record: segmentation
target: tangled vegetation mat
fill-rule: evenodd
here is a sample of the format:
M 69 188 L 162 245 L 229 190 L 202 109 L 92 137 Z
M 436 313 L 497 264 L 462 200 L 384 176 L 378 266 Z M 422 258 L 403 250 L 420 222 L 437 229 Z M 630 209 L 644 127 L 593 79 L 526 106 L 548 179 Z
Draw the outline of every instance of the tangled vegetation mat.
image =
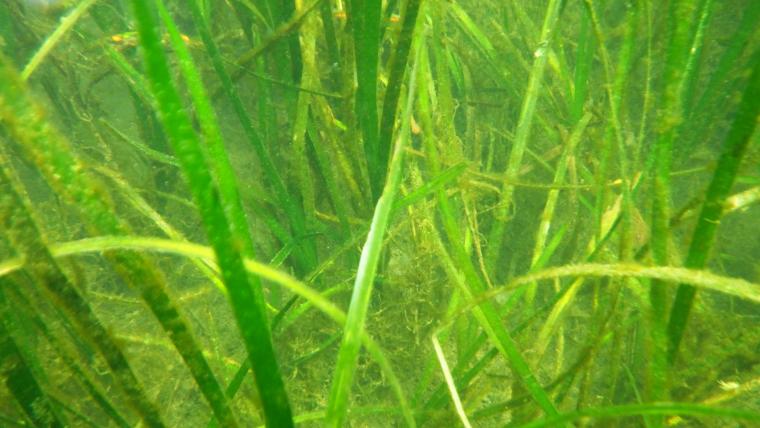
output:
M 760 420 L 760 138 L 760 0 L 714 0 L 0 0 L 0 427 L 292 427 L 452 427 L 757 427 Z

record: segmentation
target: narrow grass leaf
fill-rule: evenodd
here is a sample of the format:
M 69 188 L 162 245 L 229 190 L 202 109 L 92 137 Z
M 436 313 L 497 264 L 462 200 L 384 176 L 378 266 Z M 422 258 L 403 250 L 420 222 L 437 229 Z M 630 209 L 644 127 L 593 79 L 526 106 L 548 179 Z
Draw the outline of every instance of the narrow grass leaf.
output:
M 685 263 L 687 268 L 702 268 L 706 265 L 724 209 L 725 202 L 729 195 L 745 153 L 757 126 L 760 109 L 760 50 L 754 56 L 754 63 L 747 87 L 743 94 L 739 107 L 722 148 L 718 163 L 707 191 L 705 201 L 702 207 L 693 235 Z M 686 325 L 696 292 L 695 288 L 687 284 L 680 284 L 672 307 L 668 324 L 668 337 L 669 341 L 668 356 L 671 364 L 675 359 Z
M 548 52 L 553 36 L 556 32 L 563 1 L 551 0 L 546 8 L 543 25 L 540 36 L 540 42 L 534 53 L 534 60 L 531 70 L 528 85 L 525 92 L 515 133 L 515 137 L 512 144 L 501 192 L 496 212 L 496 219 L 489 234 L 489 246 L 485 257 L 487 266 L 497 266 L 502 244 L 504 239 L 504 234 L 514 191 L 514 186 L 509 183 L 517 177 L 522 164 L 522 159 L 528 145 L 537 102 L 543 88 L 543 77 L 547 62 Z
M 390 72 L 383 102 L 379 128 L 378 147 L 378 165 L 387 165 L 392 148 L 391 144 L 394 130 L 397 120 L 398 103 L 405 74 L 408 69 L 408 59 L 419 12 L 421 0 L 410 0 L 405 3 L 401 32 L 392 52 L 392 59 L 389 65 Z
M 25 81 L 30 77 L 42 62 L 50 53 L 53 49 L 74 26 L 85 13 L 97 0 L 83 0 L 65 16 L 60 20 L 60 24 L 52 34 L 47 38 L 43 44 L 26 65 L 21 73 L 21 79 Z
M 218 260 L 231 305 L 252 366 L 261 399 L 267 426 L 286 427 L 293 425 L 292 415 L 274 352 L 267 319 L 260 288 L 254 291 L 249 282 L 241 253 L 246 238 L 238 236 L 239 231 L 232 229 L 225 212 L 228 208 L 221 204 L 233 203 L 222 199 L 209 170 L 200 143 L 184 110 L 176 89 L 173 85 L 164 52 L 146 0 L 132 0 L 149 80 L 160 110 L 162 121 L 170 142 L 181 164 L 195 201 L 200 210 L 203 223 Z M 226 400 L 226 397 L 213 375 L 196 380 L 223 425 L 236 425 Z
M 53 257 L 59 258 L 88 253 L 102 253 L 117 250 L 122 251 L 152 252 L 178 255 L 190 258 L 195 258 L 215 266 L 215 254 L 213 249 L 198 244 L 157 238 L 134 236 L 101 236 L 96 238 L 86 238 L 81 240 L 52 245 L 50 249 Z M 264 279 L 285 288 L 303 298 L 340 326 L 345 326 L 347 317 L 345 313 L 328 299 L 324 292 L 319 292 L 293 277 L 266 264 L 251 260 L 245 260 L 244 264 L 247 271 Z M 361 331 L 360 336 L 364 346 L 371 356 L 378 364 L 397 398 L 402 415 L 409 426 L 415 426 L 411 407 L 401 387 L 399 379 L 392 368 L 382 349 L 365 331 Z M 18 257 L 0 261 L 0 277 L 22 269 L 28 261 Z
M 296 239 L 307 234 L 303 212 L 289 192 L 281 175 L 276 167 L 271 155 L 254 126 L 249 114 L 238 93 L 229 74 L 225 69 L 223 60 L 216 43 L 212 37 L 208 23 L 204 20 L 197 0 L 193 0 L 188 2 L 195 26 L 205 46 L 217 76 L 223 88 L 226 95 L 232 104 L 236 115 L 250 144 L 253 148 L 261 164 L 266 182 L 273 187 L 275 196 L 288 218 L 292 229 L 292 238 Z M 316 264 L 316 256 L 312 241 L 302 241 L 299 246 L 300 250 L 293 253 L 300 272 L 309 272 Z
M 0 354 L 0 371 L 5 385 L 9 390 L 18 407 L 22 409 L 27 418 L 36 426 L 45 426 L 53 428 L 59 428 L 69 425 L 60 413 L 59 410 L 52 406 L 51 401 L 43 389 L 42 385 L 38 382 L 18 345 L 5 326 L 9 321 L 7 316 L 8 306 L 2 289 L 0 289 L 0 350 L 3 350 Z M 2 282 L 8 282 L 7 278 Z
M 381 30 L 380 26 L 381 12 L 381 0 L 349 0 L 350 7 L 349 11 L 352 24 L 356 62 L 355 65 L 357 84 L 355 103 L 356 114 L 359 121 L 372 194 L 372 200 L 377 201 L 384 189 L 387 164 L 382 164 L 379 143 L 378 127 L 377 92 L 379 53 Z
M 390 219 L 393 206 L 401 181 L 404 155 L 410 135 L 409 131 L 412 102 L 415 91 L 416 65 L 411 72 L 407 102 L 402 114 L 402 124 L 391 161 L 390 170 L 387 181 L 377 204 L 358 266 L 351 301 L 349 308 L 331 389 L 326 420 L 329 427 L 343 427 L 348 409 L 348 402 L 355 372 L 361 343 L 361 333 L 363 332 L 384 238 Z M 406 423 L 414 424 L 413 418 Z M 415 57 L 419 58 L 419 48 Z
M 136 410 L 144 423 L 151 427 L 165 427 L 157 408 L 148 398 L 126 358 L 108 330 L 103 326 L 86 300 L 53 259 L 42 235 L 32 218 L 30 206 L 14 188 L 9 170 L 9 162 L 4 153 L 0 150 L 0 187 L 5 189 L 0 198 L 0 220 L 4 225 L 0 229 L 21 254 L 33 254 L 36 265 L 29 271 L 42 290 L 46 289 L 52 297 L 69 315 L 81 336 L 91 341 L 102 355 L 124 392 L 130 405 Z M 73 154 L 71 148 L 45 121 L 38 106 L 32 103 L 27 94 L 28 90 L 20 78 L 9 66 L 10 62 L 0 55 L 0 117 L 3 131 L 12 137 L 26 153 L 28 158 L 33 159 L 49 184 L 68 200 L 74 201 L 86 218 L 90 229 L 117 232 L 123 230 L 116 220 L 109 206 L 102 198 L 90 176 L 82 173 L 82 164 Z M 156 286 L 148 266 L 135 271 L 135 277 L 140 283 L 128 283 L 136 288 Z M 115 264 L 128 262 L 115 256 L 112 260 Z

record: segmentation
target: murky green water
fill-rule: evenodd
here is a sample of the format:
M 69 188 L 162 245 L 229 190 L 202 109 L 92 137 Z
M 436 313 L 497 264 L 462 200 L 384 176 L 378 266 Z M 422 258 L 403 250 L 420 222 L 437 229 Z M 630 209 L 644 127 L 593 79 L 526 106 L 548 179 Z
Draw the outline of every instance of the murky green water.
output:
M 752 427 L 760 420 L 760 238 L 760 142 L 756 129 L 760 107 L 760 3 L 751 0 L 466 2 L 442 1 L 109 0 L 55 1 L 5 0 L 0 11 L 0 426 L 356 426 L 543 426 Z

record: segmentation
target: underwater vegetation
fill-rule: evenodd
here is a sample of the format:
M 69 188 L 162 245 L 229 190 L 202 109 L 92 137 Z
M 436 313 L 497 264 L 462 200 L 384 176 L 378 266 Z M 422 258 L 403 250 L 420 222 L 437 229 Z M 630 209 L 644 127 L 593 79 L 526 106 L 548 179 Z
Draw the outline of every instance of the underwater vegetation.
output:
M 540 1 L 368 0 L 5 0 L 0 3 L 0 427 L 10 427 L 463 426 L 760 427 L 760 89 L 760 2 L 753 0 L 544 0 Z

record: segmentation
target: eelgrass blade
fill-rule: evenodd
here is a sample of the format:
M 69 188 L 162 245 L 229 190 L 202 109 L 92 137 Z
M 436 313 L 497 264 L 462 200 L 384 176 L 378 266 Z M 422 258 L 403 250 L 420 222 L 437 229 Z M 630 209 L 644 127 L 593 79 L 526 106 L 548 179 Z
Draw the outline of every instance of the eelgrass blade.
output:
M 0 229 L 20 254 L 34 255 L 35 265 L 28 270 L 32 277 L 71 318 L 81 336 L 91 341 L 102 355 L 127 397 L 128 402 L 137 412 L 144 423 L 150 427 L 165 427 L 158 410 L 148 398 L 123 353 L 110 333 L 99 321 L 89 304 L 52 257 L 43 236 L 31 217 L 29 205 L 15 189 L 8 171 L 9 164 L 4 153 L 0 150 L 0 187 L 5 189 L 0 200 L 0 222 L 4 225 Z M 100 228 L 115 232 L 120 229 L 108 206 L 101 198 L 92 181 L 82 173 L 81 163 L 73 157 L 70 149 L 39 113 L 39 108 L 28 99 L 27 88 L 18 75 L 11 69 L 5 57 L 0 56 L 0 112 L 0 117 L 3 131 L 21 145 L 30 158 L 34 159 L 47 180 L 60 194 L 75 202 L 92 223 L 90 227 L 96 230 Z M 149 268 L 139 266 L 142 270 L 136 272 L 137 281 L 151 280 Z M 115 257 L 110 259 L 117 263 L 126 259 Z M 155 284 L 147 283 L 146 288 Z
M 60 24 L 52 34 L 47 38 L 43 44 L 26 65 L 21 73 L 22 80 L 26 81 L 53 49 L 73 27 L 84 14 L 97 0 L 83 0 L 67 15 L 60 20 Z
M 539 44 L 534 53 L 534 60 L 531 70 L 528 84 L 523 99 L 514 139 L 509 157 L 499 202 L 495 212 L 495 221 L 489 234 L 489 246 L 485 257 L 487 266 L 497 266 L 502 244 L 504 240 L 504 234 L 515 187 L 511 183 L 517 176 L 522 163 L 522 159 L 529 142 L 537 102 L 542 90 L 544 73 L 547 62 L 548 51 L 557 28 L 561 9 L 563 2 L 559 0 L 551 0 L 547 6 L 541 31 Z
M 320 6 L 320 16 L 323 28 L 326 47 L 327 64 L 339 64 L 341 60 L 337 36 L 333 18 L 332 5 L 330 2 L 325 1 Z M 339 69 L 335 69 L 332 76 L 328 76 L 331 81 L 338 77 Z
M 450 167 L 440 172 L 440 174 L 434 176 L 418 188 L 411 191 L 401 199 L 397 201 L 393 208 L 394 213 L 413 205 L 431 195 L 434 195 L 438 192 L 444 189 L 446 185 L 455 180 L 465 173 L 467 166 L 464 162 Z
M 713 291 L 752 302 L 760 303 L 760 288 L 757 284 L 741 279 L 728 277 L 714 274 L 701 270 L 673 267 L 648 266 L 632 263 L 616 263 L 610 264 L 582 263 L 548 268 L 513 278 L 505 285 L 496 287 L 478 295 L 477 299 L 467 303 L 460 311 L 466 311 L 500 294 L 514 290 L 528 283 L 547 280 L 554 280 L 569 277 L 596 277 L 623 278 L 627 277 L 685 283 L 701 289 Z
M 684 282 L 706 290 L 711 290 L 752 302 L 760 302 L 760 286 L 743 280 L 716 275 L 703 271 L 680 268 L 647 266 L 632 264 L 583 264 L 554 267 L 516 278 L 505 285 L 492 289 L 460 308 L 460 313 L 466 313 L 501 294 L 522 287 L 527 284 L 539 281 L 551 281 L 562 278 L 585 277 L 630 277 L 656 279 L 673 282 Z M 195 244 L 159 239 L 130 236 L 91 238 L 54 245 L 51 249 L 53 255 L 56 259 L 77 254 L 94 253 L 101 253 L 118 250 L 149 251 L 180 255 L 186 257 L 196 257 L 206 260 L 213 259 L 212 249 Z M 248 260 L 245 265 L 250 272 L 282 286 L 303 297 L 325 314 L 339 324 L 345 324 L 345 314 L 321 294 L 289 276 L 266 265 Z M 22 268 L 25 264 L 20 258 L 16 258 L 0 262 L 0 275 L 8 274 Z M 364 344 L 376 360 L 380 361 L 375 353 L 380 349 L 364 332 L 363 337 Z M 394 389 L 398 388 L 397 381 L 387 365 L 381 364 L 381 368 L 389 379 L 393 379 Z M 407 411 L 409 407 L 401 407 Z
M 547 196 L 545 205 L 541 217 L 541 221 L 537 230 L 531 264 L 531 269 L 543 267 L 538 263 L 546 252 L 546 245 L 559 194 L 559 189 L 552 189 Z M 559 161 L 554 175 L 553 184 L 558 186 L 564 183 L 569 158 L 575 155 L 575 151 L 577 146 L 580 141 L 591 118 L 591 113 L 586 113 L 577 123 L 569 139 L 566 144 L 562 156 Z M 532 303 L 535 292 L 535 286 L 531 286 L 527 291 L 528 297 L 528 301 Z
M 535 401 L 547 415 L 557 414 L 557 410 L 546 392 L 539 383 L 511 335 L 503 326 L 495 305 L 490 302 L 486 302 L 482 305 L 472 309 L 476 318 L 495 346 L 505 357 L 522 385 L 528 390 Z M 439 192 L 439 208 L 448 240 L 454 251 L 454 259 L 458 268 L 464 273 L 467 294 L 470 299 L 486 291 L 486 286 L 480 278 L 462 243 L 463 242 L 450 205 L 445 195 Z
M 255 128 L 248 112 L 224 66 L 224 62 L 206 21 L 203 16 L 197 0 L 192 0 L 187 3 L 193 16 L 193 21 L 206 49 L 218 78 L 221 83 L 225 93 L 230 101 L 246 136 L 261 163 L 266 181 L 274 188 L 274 194 L 289 220 L 292 231 L 292 239 L 301 239 L 307 234 L 303 210 L 296 202 L 288 190 L 283 179 L 274 162 L 270 153 Z M 299 272 L 309 272 L 316 264 L 315 250 L 311 239 L 299 243 L 299 251 L 294 252 L 294 258 Z M 303 19 L 311 8 L 298 15 Z M 322 0 L 316 0 L 312 7 Z
M 407 65 L 414 32 L 420 7 L 421 0 L 407 0 L 405 4 L 402 19 L 402 29 L 392 53 L 392 59 L 389 66 L 390 72 L 383 102 L 379 128 L 378 153 L 378 165 L 387 165 L 392 148 L 391 144 L 397 116 L 399 98 Z
M 299 46 L 299 36 L 294 32 L 286 36 L 285 40 L 290 60 L 287 67 L 291 72 L 291 78 L 294 83 L 299 83 L 302 71 L 302 65 L 301 52 Z M 289 17 L 300 15 L 296 13 L 297 0 L 267 0 L 266 3 L 270 10 L 270 15 L 274 24 L 278 25 L 286 22 Z M 314 6 L 303 8 L 300 12 L 304 14 L 312 12 L 321 0 L 319 0 L 312 5 Z M 285 60 L 284 54 L 277 55 Z
M 485 331 L 492 343 L 507 360 L 519 380 L 526 388 L 545 413 L 549 415 L 556 415 L 557 411 L 548 395 L 534 376 L 530 367 L 522 356 L 514 340 L 502 324 L 495 306 L 489 301 L 481 306 L 473 308 L 474 315 L 480 325 Z M 464 295 L 469 299 L 486 291 L 486 285 L 479 275 L 465 247 L 457 220 L 445 190 L 439 189 L 437 193 L 438 206 L 446 237 L 453 253 L 453 264 L 464 276 L 461 289 Z M 429 98 L 425 92 L 429 89 L 421 86 L 419 96 L 422 113 L 420 118 L 423 122 L 423 143 L 428 159 L 428 165 L 433 174 L 440 175 L 441 161 L 432 131 Z M 433 52 L 439 55 L 441 50 L 436 44 L 436 40 L 429 42 L 436 47 Z M 441 246 L 441 250 L 448 259 L 448 251 Z M 426 78 L 429 74 L 423 74 L 422 78 Z M 452 275 L 455 279 L 462 275 Z M 423 64 L 422 70 L 426 70 Z
M 724 204 L 731 190 L 739 168 L 756 128 L 760 111 L 760 50 L 754 54 L 752 70 L 747 87 L 744 92 L 735 117 L 725 141 L 703 205 L 693 234 L 685 263 L 686 268 L 702 268 L 706 265 L 724 209 Z M 672 364 L 676 358 L 696 292 L 695 288 L 687 284 L 680 284 L 670 314 L 668 325 L 668 360 Z
M 176 229 L 153 208 L 124 178 L 119 176 L 116 172 L 103 168 L 99 168 L 98 172 L 108 177 L 122 193 L 127 201 L 139 212 L 147 219 L 151 221 L 163 232 L 170 238 L 179 241 L 187 241 L 186 237 L 180 231 Z M 205 277 L 214 284 L 217 289 L 224 293 L 228 292 L 227 291 L 222 281 L 217 273 L 211 269 L 209 265 L 198 260 L 192 260 L 199 271 L 203 273 Z
M 743 54 L 750 49 L 752 45 L 751 40 L 757 40 L 760 33 L 760 26 L 756 25 L 760 18 L 760 2 L 751 2 L 744 11 L 741 20 L 736 26 L 736 30 L 730 37 L 730 44 L 721 55 L 707 82 L 704 86 L 704 90 L 695 105 L 691 110 L 691 119 L 701 117 L 714 117 L 715 113 L 723 110 L 730 91 L 725 91 L 725 83 L 730 72 L 735 69 Z M 688 120 L 691 126 L 683 130 L 694 142 L 703 138 L 705 130 L 710 126 L 714 125 L 713 121 Z M 721 97 L 720 91 L 724 91 Z
M 578 45 L 576 52 L 575 63 L 575 67 L 573 73 L 573 86 L 574 90 L 572 95 L 569 108 L 571 120 L 574 123 L 581 119 L 588 94 L 588 88 L 589 72 L 591 68 L 593 57 L 593 39 L 591 36 L 591 20 L 588 13 L 585 9 L 581 14 L 581 26 L 577 41 Z
M 241 240 L 240 245 L 241 254 L 246 258 L 255 258 L 252 239 L 248 227 L 248 222 L 241 203 L 240 194 L 234 173 L 224 146 L 221 133 L 215 113 L 208 98 L 199 73 L 194 64 L 188 48 L 183 40 L 162 0 L 155 0 L 159 16 L 169 35 L 172 48 L 178 59 L 178 63 L 183 77 L 187 84 L 203 137 L 208 156 L 208 162 L 218 183 L 222 205 L 225 206 L 233 236 Z M 253 290 L 259 290 L 261 286 L 257 277 L 252 277 Z M 264 302 L 263 295 L 254 292 L 256 298 L 263 307 Z
M 630 277 L 656 279 L 667 281 L 688 283 L 702 289 L 711 290 L 752 302 L 760 302 L 760 286 L 743 280 L 725 277 L 691 269 L 667 267 L 655 267 L 632 264 L 582 264 L 548 268 L 543 270 L 515 278 L 506 285 L 494 288 L 482 294 L 459 309 L 460 313 L 465 313 L 499 295 L 537 281 L 548 281 L 561 278 L 586 277 Z M 77 254 L 96 253 L 119 250 L 153 251 L 211 260 L 213 253 L 211 249 L 195 244 L 172 241 L 163 239 L 124 236 L 91 238 L 54 245 L 51 249 L 53 255 L 56 259 Z M 282 286 L 303 297 L 325 314 L 339 324 L 345 323 L 345 314 L 321 294 L 289 276 L 266 265 L 248 260 L 245 265 L 250 272 Z M 0 266 L 0 275 L 10 273 L 20 269 L 25 263 L 17 258 L 4 261 Z M 379 349 L 364 332 L 363 336 L 364 344 L 372 354 Z M 391 371 L 385 374 L 394 379 Z M 381 365 L 384 370 L 388 367 Z
M 617 68 L 613 79 L 613 64 L 607 48 L 606 38 L 602 30 L 600 20 L 593 1 L 587 0 L 586 5 L 587 12 L 590 17 L 598 44 L 604 72 L 605 79 L 609 83 L 605 85 L 609 110 L 609 119 L 606 124 L 599 165 L 595 177 L 597 187 L 596 194 L 595 222 L 597 226 L 596 234 L 597 239 L 601 239 L 602 231 L 602 218 L 605 210 L 610 204 L 610 188 L 604 185 L 608 178 L 613 150 L 616 146 L 620 167 L 620 171 L 625 181 L 629 179 L 629 172 L 628 157 L 623 142 L 623 126 L 621 118 L 621 105 L 623 100 L 629 73 L 636 32 L 636 24 L 638 20 L 639 5 L 631 5 L 627 8 L 626 33 L 622 48 L 619 51 Z M 626 244 L 628 217 L 630 210 L 631 202 L 629 185 L 623 186 L 624 203 L 623 241 L 623 250 L 627 253 L 631 251 L 630 246 Z
M 81 364 L 76 356 L 71 352 L 71 348 L 67 341 L 70 337 L 57 335 L 50 329 L 52 322 L 46 322 L 36 308 L 32 308 L 31 298 L 26 295 L 28 291 L 21 287 L 15 289 L 16 296 L 10 303 L 14 310 L 13 317 L 17 319 L 22 316 L 36 327 L 36 331 L 28 334 L 37 336 L 40 332 L 55 351 L 56 355 L 71 369 L 77 382 L 83 386 L 92 399 L 111 420 L 120 428 L 128 428 L 132 426 L 125 418 L 121 411 L 116 408 L 117 402 L 112 399 L 124 399 L 120 394 L 116 394 L 113 390 L 105 391 L 97 382 L 89 371 L 87 363 Z M 97 351 L 88 343 L 86 338 L 77 338 L 79 349 L 84 348 L 86 355 L 94 356 Z M 71 325 L 63 310 L 56 308 L 56 312 L 61 319 Z M 0 286 L 0 300 L 12 298 L 10 294 L 3 294 L 1 283 Z M 75 325 L 70 331 L 76 331 Z M 16 330 L 19 324 L 13 325 Z M 39 295 L 33 299 L 41 299 Z M 4 279 L 0 278 L 0 284 Z
M 0 351 L 0 377 L 15 401 L 17 406 L 21 408 L 30 422 L 37 426 L 45 426 L 55 428 L 67 426 L 67 422 L 52 404 L 49 398 L 36 378 L 30 366 L 26 361 L 22 352 L 6 326 L 10 321 L 8 317 L 8 307 L 7 300 L 4 294 L 3 288 L 11 288 L 11 280 L 3 277 L 0 281 Z M 35 355 L 31 353 L 27 355 Z
M 326 419 L 327 425 L 338 428 L 344 426 L 354 374 L 357 368 L 357 361 L 361 343 L 361 337 L 366 322 L 367 312 L 377 271 L 385 233 L 389 225 L 391 214 L 402 176 L 404 155 L 410 136 L 410 119 L 415 90 L 416 74 L 416 65 L 420 49 L 417 48 L 414 65 L 410 75 L 409 88 L 406 105 L 402 113 L 402 124 L 391 161 L 389 174 L 382 193 L 377 203 L 366 241 L 363 248 L 356 274 L 352 295 L 331 388 Z M 414 424 L 413 419 L 406 422 Z
M 478 26 L 473 20 L 471 16 L 456 2 L 452 2 L 446 5 L 446 6 L 462 31 L 485 59 L 498 78 L 507 78 L 506 70 L 498 64 L 497 58 L 499 54 L 494 47 L 485 31 Z
M 439 341 L 435 334 L 432 338 L 434 349 L 443 373 L 445 380 L 450 392 L 450 396 L 455 405 L 455 408 L 462 424 L 466 428 L 472 428 L 463 406 L 453 378 Z
M 307 151 L 307 128 L 310 121 L 310 113 L 313 95 L 307 92 L 302 91 L 297 94 L 295 108 L 293 112 L 293 121 L 289 151 L 290 164 L 295 183 L 294 189 L 299 193 L 302 209 L 308 224 L 315 224 L 316 200 L 313 173 L 311 168 Z M 300 84 L 310 88 L 320 88 L 319 70 L 317 64 L 317 59 L 318 17 L 314 15 L 305 18 L 299 32 L 300 54 L 302 68 Z
M 199 259 L 204 262 L 213 263 L 214 253 L 213 249 L 193 243 L 136 236 L 103 236 L 53 245 L 51 249 L 53 257 L 57 259 L 78 254 L 134 251 L 172 254 Z M 247 271 L 284 288 L 303 298 L 340 326 L 346 326 L 346 314 L 325 296 L 302 282 L 266 264 L 246 259 L 244 263 Z M 398 400 L 402 415 L 409 426 L 415 426 L 411 408 L 401 387 L 398 377 L 392 369 L 384 351 L 365 331 L 361 331 L 360 336 L 365 349 L 378 364 Z M 12 259 L 0 261 L 0 276 L 20 270 L 25 266 L 25 260 L 18 257 Z
M 662 265 L 667 265 L 669 252 L 667 247 L 670 234 L 669 228 L 670 210 L 670 177 L 672 158 L 672 150 L 678 126 L 683 120 L 682 78 L 684 77 L 684 68 L 689 56 L 690 19 L 692 15 L 693 2 L 686 0 L 678 0 L 669 4 L 668 19 L 670 34 L 665 60 L 663 90 L 664 94 L 660 108 L 661 112 L 658 117 L 658 135 L 650 155 L 655 158 L 653 179 L 652 239 L 651 246 L 655 262 Z M 653 304 L 656 308 L 664 305 L 664 296 L 656 296 L 657 302 Z
M 649 155 L 653 159 L 652 188 L 652 213 L 650 246 L 655 264 L 664 266 L 669 264 L 671 251 L 669 247 L 671 233 L 669 225 L 671 213 L 671 190 L 670 181 L 674 142 L 677 136 L 678 126 L 683 119 L 683 102 L 681 88 L 684 67 L 688 59 L 689 36 L 693 4 L 688 0 L 677 0 L 668 5 L 668 24 L 670 33 L 665 58 L 662 101 L 656 122 L 657 136 Z M 652 341 L 648 378 L 648 400 L 666 400 L 670 397 L 669 386 L 669 375 L 667 360 L 667 289 L 658 281 L 653 281 L 650 287 L 650 326 Z M 662 426 L 662 420 L 656 419 L 650 421 L 656 426 Z
M 124 78 L 134 92 L 144 103 L 154 105 L 154 100 L 144 76 L 141 75 L 124 56 L 123 54 L 110 45 L 105 45 L 103 48 L 105 54 L 111 61 L 114 67 Z
M 295 43 L 295 54 L 300 55 L 297 48 L 297 37 L 292 33 L 299 27 L 306 15 L 312 12 L 319 4 L 326 0 L 316 0 L 307 7 L 294 14 L 288 19 L 286 8 L 293 12 L 293 2 L 288 1 L 284 2 L 272 0 L 265 2 L 270 9 L 273 23 L 276 27 L 274 31 L 259 42 L 260 43 L 239 57 L 236 63 L 239 67 L 239 71 L 233 75 L 233 80 L 242 76 L 248 64 L 262 54 L 275 46 L 284 39 L 289 42 L 288 48 L 292 50 L 292 44 Z M 300 65 L 292 67 L 292 78 L 300 76 Z M 282 55 L 278 55 L 274 58 L 281 58 L 277 63 L 278 67 L 283 66 L 286 58 Z M 289 65 L 288 67 L 279 69 L 283 70 L 291 68 Z M 281 5 L 287 5 L 285 9 Z M 300 63 L 300 57 L 296 60 Z M 297 82 L 298 78 L 292 79 Z
M 468 307 L 495 347 L 505 358 L 514 372 L 516 377 L 547 415 L 556 415 L 557 411 L 547 393 L 539 383 L 510 333 L 503 326 L 495 305 L 490 302 L 486 302 L 478 306 Z M 487 294 L 485 285 L 478 275 L 462 243 L 462 239 L 448 199 L 443 192 L 439 192 L 438 204 L 446 235 L 449 243 L 453 248 L 453 261 L 464 276 L 464 280 L 459 280 L 462 291 L 470 302 L 477 296 Z
M 323 179 L 334 210 L 339 222 L 343 241 L 350 237 L 351 232 L 348 220 L 348 212 L 350 214 L 348 197 L 343 190 L 337 183 L 336 173 L 330 160 L 329 153 L 321 139 L 323 135 L 327 135 L 327 138 L 331 138 L 329 131 L 323 129 L 324 133 L 317 132 L 314 125 L 310 123 L 307 128 L 308 137 L 308 141 L 315 155 L 315 159 L 319 172 Z
M 436 193 L 439 211 L 449 245 L 453 248 L 453 256 L 449 256 L 448 252 L 437 233 L 432 236 L 438 247 L 445 266 L 451 280 L 461 288 L 463 296 L 470 297 L 484 291 L 486 288 L 463 245 L 463 241 L 445 189 L 437 188 Z M 476 318 L 485 331 L 483 342 L 487 336 L 497 350 L 492 356 L 502 353 L 515 370 L 517 375 L 524 383 L 548 414 L 557 414 L 549 398 L 535 379 L 525 361 L 520 355 L 514 342 L 502 325 L 493 305 L 486 303 L 483 307 L 475 309 Z M 441 172 L 441 160 L 435 143 L 436 136 L 433 131 L 433 114 L 428 87 L 421 86 L 418 91 L 418 106 L 423 134 L 423 143 L 428 161 L 428 167 L 432 174 L 439 177 L 448 176 L 448 171 Z M 451 104 L 451 95 L 447 86 L 448 78 L 439 65 L 438 72 L 440 72 L 438 106 L 439 110 L 454 108 Z M 439 28 L 433 20 L 433 36 L 427 42 L 432 48 L 435 59 L 443 58 L 443 50 L 437 37 Z M 439 407 L 445 398 L 446 387 L 441 386 L 425 404 L 424 408 Z M 427 81 L 432 75 L 424 49 L 419 66 L 420 80 Z M 450 128 L 446 127 L 444 132 L 449 132 Z
M 381 0 L 349 0 L 350 7 L 349 12 L 353 30 L 356 64 L 356 75 L 357 83 L 355 107 L 363 141 L 364 152 L 368 170 L 372 195 L 372 201 L 377 201 L 384 189 L 387 164 L 382 164 L 379 144 L 378 125 L 377 96 L 379 51 L 381 30 L 380 26 L 381 8 Z
M 225 212 L 232 201 L 223 200 L 207 165 L 203 151 L 171 79 L 166 57 L 149 8 L 146 0 L 133 0 L 132 3 L 149 80 L 159 108 L 161 119 L 172 146 L 181 164 L 195 201 L 200 210 L 202 219 L 208 238 L 214 249 L 228 293 L 230 302 L 253 369 L 262 404 L 267 425 L 273 427 L 288 427 L 293 425 L 292 415 L 274 352 L 260 288 L 254 291 L 244 269 L 240 246 L 246 239 L 238 235 L 238 231 L 232 229 Z M 196 379 L 223 425 L 236 425 L 223 391 L 213 376 L 205 379 Z
M 692 109 L 692 101 L 696 93 L 696 84 L 698 83 L 699 71 L 699 65 L 704 47 L 705 41 L 705 34 L 712 17 L 715 6 L 715 0 L 704 0 L 699 14 L 699 19 L 696 25 L 695 31 L 693 36 L 688 59 L 685 65 L 685 71 L 681 87 L 681 91 L 683 95 L 684 118 L 689 117 Z

